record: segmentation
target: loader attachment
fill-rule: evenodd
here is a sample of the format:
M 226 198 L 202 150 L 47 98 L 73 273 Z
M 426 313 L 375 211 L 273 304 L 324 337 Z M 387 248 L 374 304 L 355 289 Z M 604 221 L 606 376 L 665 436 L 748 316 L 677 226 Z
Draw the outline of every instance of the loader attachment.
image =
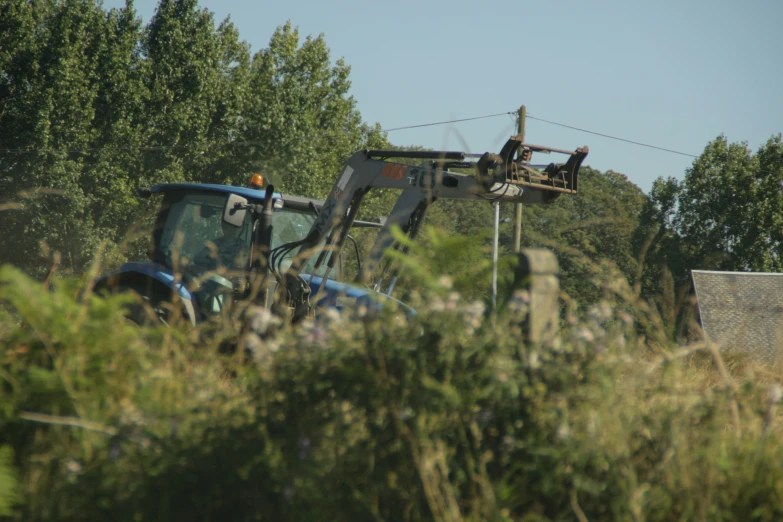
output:
M 549 147 L 524 143 L 520 136 L 512 136 L 503 147 L 499 154 L 485 153 L 476 164 L 477 171 L 476 176 L 478 181 L 488 189 L 496 183 L 506 183 L 512 185 L 535 188 L 536 190 L 576 194 L 578 189 L 578 173 L 582 163 L 590 150 L 587 146 L 571 151 Z M 548 154 L 555 153 L 569 156 L 565 163 L 551 163 L 547 165 L 532 165 L 531 162 L 534 151 Z

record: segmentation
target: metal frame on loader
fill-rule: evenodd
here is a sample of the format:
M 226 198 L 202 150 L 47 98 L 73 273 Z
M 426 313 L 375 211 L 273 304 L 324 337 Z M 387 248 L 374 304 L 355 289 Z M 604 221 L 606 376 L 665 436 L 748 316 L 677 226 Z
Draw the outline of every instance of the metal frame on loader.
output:
M 326 273 L 312 300 L 316 301 L 329 272 L 334 266 L 349 231 L 359 212 L 363 197 L 374 188 L 389 188 L 403 191 L 387 219 L 357 277 L 357 283 L 366 283 L 377 268 L 385 250 L 393 245 L 392 227 L 398 227 L 411 238 L 416 235 L 429 205 L 439 198 L 467 199 L 535 204 L 549 203 L 562 194 L 576 194 L 578 189 L 578 171 L 589 151 L 587 146 L 571 151 L 524 143 L 519 136 L 512 136 L 498 153 L 473 154 L 451 151 L 362 150 L 350 157 L 321 209 L 310 231 L 299 247 L 298 254 L 284 275 L 282 282 L 294 320 L 310 313 L 312 278 L 302 277 L 301 270 L 317 252 L 316 268 L 327 262 Z M 569 156 L 563 164 L 534 165 L 530 163 L 534 152 L 555 153 Z M 386 161 L 392 158 L 427 161 L 418 166 Z M 448 169 L 471 169 L 473 174 L 461 174 Z

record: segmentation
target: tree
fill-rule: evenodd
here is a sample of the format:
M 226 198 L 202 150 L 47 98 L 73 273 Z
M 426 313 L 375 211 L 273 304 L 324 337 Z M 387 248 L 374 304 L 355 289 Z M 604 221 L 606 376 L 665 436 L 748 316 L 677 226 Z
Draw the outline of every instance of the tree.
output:
M 780 194 L 783 181 L 783 143 L 780 135 L 770 138 L 754 155 L 745 143 L 729 143 L 723 135 L 710 143 L 687 171 L 683 182 L 659 178 L 654 184 L 650 200 L 641 215 L 639 228 L 635 235 L 635 245 L 641 245 L 651 237 L 644 274 L 645 294 L 655 295 L 661 292 L 661 269 L 670 269 L 675 287 L 689 286 L 691 269 L 705 269 L 735 271 L 783 271 L 783 199 Z
M 145 87 L 149 94 L 144 106 L 145 144 L 152 147 L 162 147 L 157 151 L 149 151 L 144 157 L 145 182 L 184 181 L 246 183 L 247 161 L 240 154 L 235 142 L 244 118 L 245 105 L 248 101 L 249 46 L 240 40 L 235 28 L 227 18 L 216 27 L 213 14 L 205 9 L 199 9 L 196 0 L 162 0 L 144 32 L 142 43 Z
M 297 31 L 288 24 L 275 31 L 268 49 L 260 51 L 251 62 L 248 48 L 228 19 L 217 25 L 211 12 L 198 8 L 196 0 L 162 0 L 149 24 L 143 28 L 129 0 L 125 8 L 107 11 L 94 0 L 0 0 L 0 143 L 7 151 L 0 155 L 0 186 L 3 202 L 16 199 L 22 208 L 1 211 L 5 233 L 0 236 L 0 263 L 12 263 L 42 275 L 49 261 L 41 258 L 40 242 L 61 253 L 65 270 L 84 271 L 103 243 L 103 261 L 114 265 L 125 259 L 127 230 L 136 224 L 150 225 L 143 217 L 148 207 L 134 195 L 137 188 L 167 181 L 195 181 L 245 185 L 252 171 L 261 168 L 289 192 L 323 197 L 349 154 L 364 146 L 381 147 L 386 141 L 378 127 L 364 124 L 349 92 L 349 68 L 340 60 L 332 67 L 323 37 L 307 38 L 300 49 Z
M 64 253 L 65 261 L 72 265 L 83 264 L 85 255 L 93 249 L 99 234 L 95 232 L 96 214 L 107 215 L 106 210 L 90 213 L 90 199 L 82 187 L 101 183 L 97 180 L 89 181 L 81 177 L 85 167 L 94 164 L 89 151 L 96 143 L 95 121 L 101 71 L 107 58 L 116 58 L 118 51 L 110 41 L 106 14 L 94 3 L 71 0 L 28 2 L 16 0 L 4 0 L 1 5 L 3 24 L 2 38 L 4 51 L 1 95 L 5 110 L 0 121 L 0 141 L 15 152 L 4 155 L 1 166 L 5 192 L 11 197 L 24 190 L 43 188 L 58 195 L 45 194 L 25 199 L 22 210 L 4 215 L 10 234 L 4 234 L 0 241 L 3 260 L 29 266 L 37 259 L 39 240 Z M 122 29 L 133 29 L 132 23 Z
M 601 262 L 607 262 L 633 283 L 636 277 L 636 252 L 631 240 L 637 226 L 639 214 L 647 198 L 638 186 L 628 180 L 625 175 L 612 171 L 601 172 L 584 166 L 580 171 L 579 192 L 575 195 L 562 195 L 551 204 L 523 206 L 522 231 L 522 245 L 529 247 L 541 246 L 553 248 L 557 255 L 561 270 L 561 284 L 566 293 L 581 303 L 595 302 L 603 293 L 595 283 L 596 274 L 593 268 Z M 501 237 L 503 245 L 507 245 L 506 252 L 510 252 L 511 240 L 513 232 L 510 219 L 513 209 L 509 207 L 504 211 L 508 222 L 504 227 Z
M 244 114 L 242 138 L 253 145 L 247 148 L 247 157 L 257 169 L 266 174 L 281 191 L 312 197 L 325 197 L 348 157 L 360 148 L 379 148 L 385 146 L 385 138 L 378 125 L 372 126 L 363 124 L 354 99 L 350 94 L 349 68 L 341 58 L 333 66 L 323 35 L 314 38 L 308 37 L 300 44 L 299 32 L 289 22 L 275 30 L 268 47 L 254 55 L 250 70 L 250 93 Z

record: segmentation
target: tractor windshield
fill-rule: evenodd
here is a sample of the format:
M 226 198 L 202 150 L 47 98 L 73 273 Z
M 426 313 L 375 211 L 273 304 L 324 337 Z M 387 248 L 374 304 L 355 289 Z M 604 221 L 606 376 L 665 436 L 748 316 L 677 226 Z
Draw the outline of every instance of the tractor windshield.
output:
M 298 246 L 285 249 L 286 244 L 290 246 L 305 238 L 316 218 L 313 212 L 295 210 L 284 208 L 275 212 L 274 216 L 273 235 L 271 248 L 273 252 L 279 252 L 279 263 L 276 267 L 280 273 L 285 272 L 291 264 L 298 250 Z M 313 273 L 312 271 L 318 256 L 314 255 L 303 269 L 301 273 Z M 322 275 L 326 268 L 325 262 L 316 271 L 316 275 Z
M 172 191 L 166 194 L 155 240 L 157 261 L 171 268 L 178 267 L 194 272 L 223 268 L 233 272 L 247 270 L 252 239 L 252 214 L 248 212 L 241 227 L 234 227 L 222 220 L 223 212 L 228 199 L 228 194 L 197 192 Z M 303 239 L 309 231 L 316 217 L 314 212 L 282 208 L 274 212 L 272 244 L 270 246 L 273 251 L 279 247 L 279 269 L 284 272 L 290 265 L 298 248 L 289 250 L 285 247 Z M 303 272 L 310 273 L 317 257 L 313 256 Z M 316 272 L 320 276 L 326 268 L 325 262 Z
M 214 270 L 220 267 L 230 270 L 243 270 L 247 265 L 252 236 L 252 218 L 248 212 L 241 227 L 236 227 L 223 221 L 222 216 L 228 198 L 228 194 L 195 193 L 180 194 L 171 201 L 160 233 L 157 250 L 163 255 L 165 264 L 171 267 L 177 266 L 200 270 Z

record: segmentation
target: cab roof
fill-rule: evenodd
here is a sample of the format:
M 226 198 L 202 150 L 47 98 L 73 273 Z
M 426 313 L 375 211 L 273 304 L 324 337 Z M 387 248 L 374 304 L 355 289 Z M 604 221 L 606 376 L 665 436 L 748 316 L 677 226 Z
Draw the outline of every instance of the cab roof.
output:
M 171 191 L 196 191 L 231 194 L 235 194 L 253 201 L 262 202 L 265 198 L 265 191 L 244 187 L 225 185 L 193 183 L 166 183 L 153 186 L 150 190 L 152 194 L 159 194 Z M 301 211 L 318 213 L 324 205 L 324 200 L 292 195 L 285 195 L 275 192 L 272 198 L 276 200 L 282 200 L 285 207 Z M 385 221 L 385 217 L 376 222 L 371 222 L 359 220 L 354 220 L 353 227 L 381 228 Z
M 153 194 L 179 190 L 188 191 L 192 191 L 213 192 L 229 194 L 235 194 L 250 200 L 263 201 L 265 198 L 265 191 L 245 187 L 241 187 L 226 185 L 211 184 L 191 183 L 167 183 L 155 185 L 150 189 Z M 284 199 L 281 193 L 274 192 L 273 199 Z

